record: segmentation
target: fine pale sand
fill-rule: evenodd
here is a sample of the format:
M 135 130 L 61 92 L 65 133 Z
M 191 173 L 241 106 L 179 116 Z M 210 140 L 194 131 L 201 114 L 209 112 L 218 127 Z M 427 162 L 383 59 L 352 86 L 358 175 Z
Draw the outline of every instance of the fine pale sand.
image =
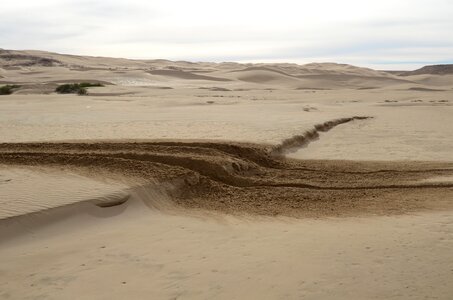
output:
M 451 258 L 453 215 L 449 212 L 383 217 L 326 219 L 238 218 L 202 213 L 188 217 L 186 212 L 163 213 L 152 210 L 147 206 L 129 202 L 129 206 L 122 212 L 112 211 L 119 207 L 104 208 L 101 216 L 92 207 L 77 215 L 73 211 L 52 225 L 39 226 L 39 220 L 21 225 L 34 233 L 25 235 L 16 224 L 16 238 L 3 242 L 0 252 L 2 258 L 0 287 L 3 298 L 22 299 L 32 298 L 55 299 L 125 299 L 369 299 L 449 299 L 453 292 L 451 281 L 453 274 Z
M 13 94 L 0 97 L 0 299 L 15 299 L 273 299 L 451 299 L 453 275 L 453 163 L 452 156 L 453 142 L 453 76 L 447 69 L 431 67 L 412 72 L 387 72 L 331 63 L 301 65 L 285 64 L 190 63 L 159 60 L 150 61 L 72 56 L 36 51 L 0 51 L 0 83 L 21 85 Z M 87 96 L 53 94 L 57 84 L 83 81 L 104 83 L 103 87 L 89 88 Z

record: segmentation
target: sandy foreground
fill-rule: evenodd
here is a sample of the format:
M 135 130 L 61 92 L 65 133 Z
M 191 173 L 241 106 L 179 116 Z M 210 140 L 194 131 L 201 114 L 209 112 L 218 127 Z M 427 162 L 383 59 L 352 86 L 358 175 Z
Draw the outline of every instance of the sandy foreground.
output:
M 70 56 L 34 51 L 0 51 L 0 84 L 21 84 L 14 94 L 0 97 L 0 299 L 106 299 L 404 299 L 451 299 L 453 295 L 453 212 L 453 126 L 453 75 L 385 72 L 337 64 L 222 64 L 132 60 Z M 105 87 L 90 88 L 88 96 L 59 95 L 52 92 L 60 82 L 103 82 Z
M 92 207 L 89 213 L 68 216 L 50 226 L 34 229 L 35 223 L 29 226 L 30 233 L 4 242 L 1 248 L 2 266 L 1 296 L 5 298 L 72 299 L 76 294 L 79 299 L 123 299 L 127 297 L 137 299 L 251 299 L 449 299 L 453 292 L 451 284 L 453 269 L 451 258 L 453 216 L 452 212 L 414 214 L 406 216 L 328 219 L 240 218 L 202 213 L 192 216 L 182 212 L 169 214 L 157 212 L 137 203 L 119 214 L 108 217 L 93 216 Z

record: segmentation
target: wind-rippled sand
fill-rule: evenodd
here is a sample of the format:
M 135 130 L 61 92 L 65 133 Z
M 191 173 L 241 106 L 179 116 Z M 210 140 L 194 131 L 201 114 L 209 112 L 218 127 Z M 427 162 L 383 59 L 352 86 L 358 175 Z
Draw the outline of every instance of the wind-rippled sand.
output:
M 2 219 L 35 212 L 42 211 L 56 207 L 84 201 L 103 202 L 115 201 L 114 199 L 120 200 L 128 195 L 125 191 L 128 187 L 120 183 L 109 183 L 95 180 L 75 174 L 71 174 L 67 172 L 34 168 L 9 168 L 0 165 L 0 219 Z

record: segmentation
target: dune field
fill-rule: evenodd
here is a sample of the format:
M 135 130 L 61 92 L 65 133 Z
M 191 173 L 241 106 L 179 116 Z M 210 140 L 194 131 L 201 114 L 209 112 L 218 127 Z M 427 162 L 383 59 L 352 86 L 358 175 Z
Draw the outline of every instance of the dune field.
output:
M 453 69 L 451 65 L 428 66 L 414 71 L 382 71 L 335 63 L 289 64 L 254 64 L 143 60 L 68 55 L 39 51 L 0 50 L 0 86 L 14 85 L 12 94 L 0 96 L 0 299 L 412 299 L 453 299 L 453 287 Z M 86 87 L 86 95 L 55 93 L 59 85 L 85 82 L 100 86 Z

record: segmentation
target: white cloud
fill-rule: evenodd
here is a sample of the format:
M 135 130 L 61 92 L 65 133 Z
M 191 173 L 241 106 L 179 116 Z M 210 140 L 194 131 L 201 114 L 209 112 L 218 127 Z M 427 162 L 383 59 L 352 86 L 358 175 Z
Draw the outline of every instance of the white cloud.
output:
M 197 60 L 281 61 L 306 62 L 327 60 L 369 66 L 386 68 L 413 67 L 432 62 L 453 62 L 453 39 L 451 35 L 453 27 L 453 0 L 375 0 L 369 1 L 349 0 L 337 1 L 333 0 L 301 1 L 282 0 L 278 1 L 237 0 L 221 1 L 194 0 L 190 1 L 164 0 L 93 1 L 87 0 L 31 1 L 10 1 L 3 3 L 0 13 L 0 47 L 14 49 L 37 49 L 76 54 L 115 56 L 138 58 L 159 58 Z

